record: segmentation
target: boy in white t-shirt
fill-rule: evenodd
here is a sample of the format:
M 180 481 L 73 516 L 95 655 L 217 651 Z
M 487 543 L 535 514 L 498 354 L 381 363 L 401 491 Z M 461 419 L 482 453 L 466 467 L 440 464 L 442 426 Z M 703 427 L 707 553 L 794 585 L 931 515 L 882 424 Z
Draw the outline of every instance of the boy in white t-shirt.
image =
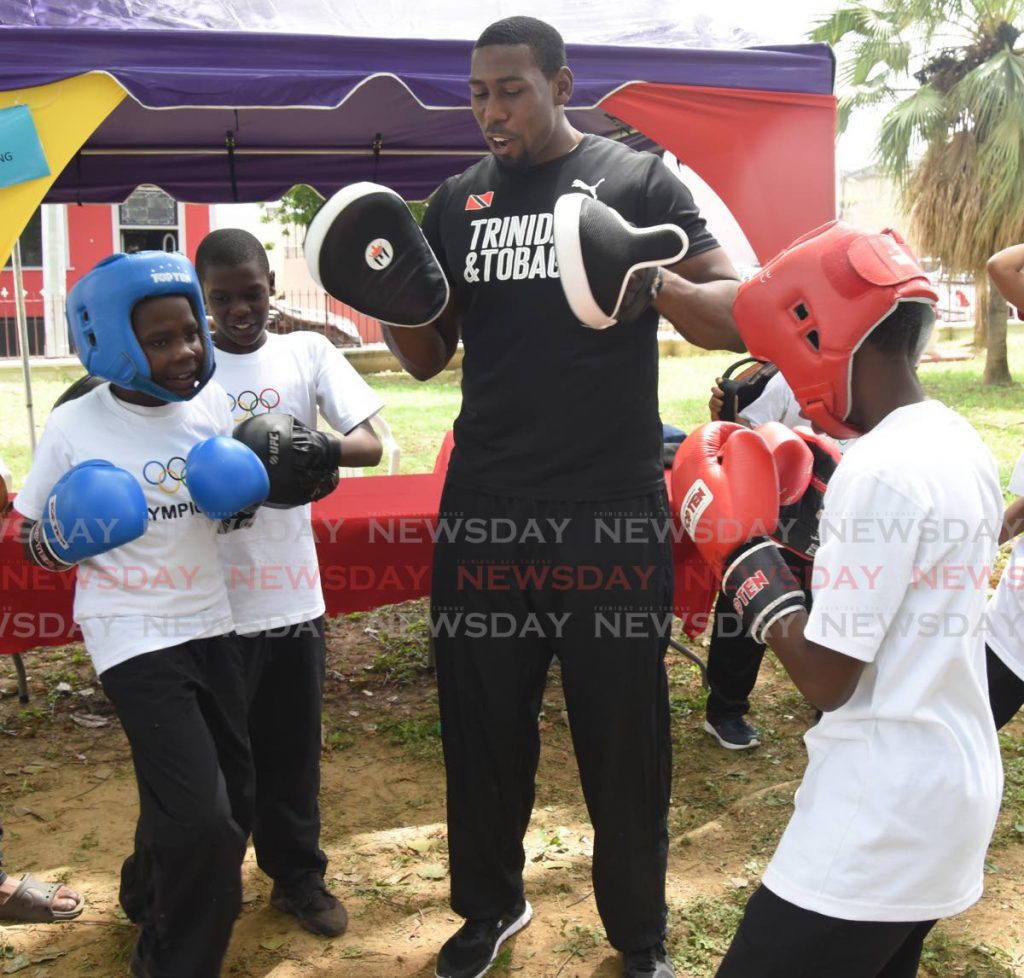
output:
M 985 856 L 1001 799 L 1002 769 L 985 689 L 983 622 L 986 587 L 1003 506 L 994 459 L 966 420 L 922 393 L 915 367 L 932 323 L 937 295 L 911 252 L 894 232 L 871 234 L 835 221 L 799 239 L 739 290 L 733 313 L 751 354 L 778 363 L 808 419 L 834 437 L 862 436 L 846 451 L 827 488 L 812 579 L 812 611 L 769 537 L 777 508 L 775 455 L 759 434 L 713 422 L 690 435 L 675 466 L 684 523 L 707 559 L 723 568 L 723 586 L 752 634 L 772 647 L 804 696 L 826 713 L 805 736 L 809 763 L 788 825 L 717 974 L 721 978 L 914 978 L 924 938 L 937 919 L 961 912 L 981 897 Z
M 109 380 L 51 412 L 16 508 L 24 517 L 29 557 L 50 571 L 78 570 L 73 613 L 103 688 L 116 709 L 132 751 L 141 803 L 134 853 L 123 863 L 120 898 L 127 916 L 141 928 L 130 966 L 134 978 L 216 978 L 241 904 L 240 869 L 251 812 L 252 778 L 240 661 L 216 540 L 223 519 L 263 499 L 267 490 L 267 473 L 250 450 L 228 438 L 232 427 L 223 389 L 211 381 L 212 351 L 195 270 L 183 256 L 159 251 L 108 257 L 76 284 L 68 297 L 68 320 L 85 369 Z
M 337 936 L 345 930 L 348 914 L 323 883 L 328 860 L 320 847 L 319 806 L 322 699 L 325 661 L 324 606 L 309 504 L 288 508 L 261 507 L 250 530 L 221 538 L 233 619 L 241 641 L 249 702 L 249 728 L 256 775 L 256 797 L 253 837 L 257 863 L 274 880 L 271 901 L 276 908 L 295 916 L 304 928 L 323 936 Z M 251 233 L 238 229 L 220 229 L 209 234 L 197 248 L 196 265 L 215 330 L 214 343 L 219 383 L 226 389 L 235 424 L 269 413 L 289 415 L 313 429 L 319 412 L 338 433 L 343 464 L 352 467 L 374 466 L 380 461 L 383 448 L 368 422 L 384 405 L 348 361 L 324 336 L 307 330 L 279 336 L 266 331 L 274 280 L 263 245 Z
M 997 729 L 1001 728 L 1015 716 L 1024 702 L 1024 539 L 1019 539 L 1015 544 L 987 609 L 987 633 L 986 648 L 990 700 Z M 1024 244 L 1016 244 L 996 253 L 988 260 L 987 269 L 993 284 L 1005 300 L 1019 310 L 1024 308 Z M 1018 497 L 1006 509 L 999 543 L 1005 543 L 1024 532 L 1024 452 L 1012 472 L 1008 489 Z
M 1024 536 L 1016 541 L 987 608 L 986 617 L 987 630 L 986 645 L 989 697 L 997 729 L 1001 728 L 1015 716 L 1024 703 Z M 1007 507 L 1000 536 L 1000 544 L 1024 533 L 1024 452 L 1017 461 L 1009 482 L 1009 490 L 1018 497 Z

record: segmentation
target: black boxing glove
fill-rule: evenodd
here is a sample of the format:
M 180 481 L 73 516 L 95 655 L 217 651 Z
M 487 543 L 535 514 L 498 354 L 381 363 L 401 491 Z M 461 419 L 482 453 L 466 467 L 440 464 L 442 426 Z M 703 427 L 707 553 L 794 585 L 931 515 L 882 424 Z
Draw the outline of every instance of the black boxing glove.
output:
M 732 364 L 724 373 L 718 386 L 723 391 L 723 403 L 717 420 L 728 421 L 736 421 L 739 414 L 763 393 L 770 379 L 778 373 L 778 365 L 751 357 L 747 357 Z
M 339 479 L 338 469 L 342 456 L 342 442 L 336 435 L 315 430 L 287 414 L 267 413 L 245 420 L 234 428 L 234 437 L 252 449 L 264 464 L 270 480 L 270 492 L 264 504 L 275 508 L 287 508 L 302 505 L 323 498 L 337 487 Z

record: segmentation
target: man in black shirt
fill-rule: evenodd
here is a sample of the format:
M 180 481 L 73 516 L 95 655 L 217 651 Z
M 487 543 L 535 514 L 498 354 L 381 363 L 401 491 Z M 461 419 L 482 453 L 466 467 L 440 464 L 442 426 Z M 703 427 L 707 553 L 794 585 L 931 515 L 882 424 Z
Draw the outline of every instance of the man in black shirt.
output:
M 447 786 L 452 908 L 467 921 L 440 951 L 437 978 L 479 978 L 489 967 L 502 941 L 530 921 L 531 909 L 523 892 L 523 839 L 531 813 L 539 745 L 537 722 L 548 665 L 558 655 L 581 781 L 595 833 L 593 873 L 596 901 L 611 944 L 624 953 L 626 978 L 672 978 L 665 948 L 667 824 L 671 769 L 667 684 L 663 660 L 672 605 L 672 567 L 657 395 L 659 313 L 696 346 L 743 350 L 730 313 L 739 277 L 701 218 L 689 191 L 657 158 L 573 129 L 564 114 L 573 86 L 560 35 L 545 22 L 517 16 L 490 25 L 475 44 L 469 81 L 473 110 L 492 153 L 442 185 L 429 205 L 422 227 L 452 286 L 452 300 L 438 321 L 419 329 L 384 329 L 388 344 L 410 374 L 424 381 L 443 370 L 463 338 L 463 400 L 439 516 L 445 529 L 435 548 L 432 607 Z M 668 270 L 650 308 L 635 321 L 595 332 L 580 325 L 563 297 L 552 239 L 552 210 L 559 195 L 580 190 L 609 205 L 638 227 L 671 221 L 685 229 L 691 243 L 686 257 Z

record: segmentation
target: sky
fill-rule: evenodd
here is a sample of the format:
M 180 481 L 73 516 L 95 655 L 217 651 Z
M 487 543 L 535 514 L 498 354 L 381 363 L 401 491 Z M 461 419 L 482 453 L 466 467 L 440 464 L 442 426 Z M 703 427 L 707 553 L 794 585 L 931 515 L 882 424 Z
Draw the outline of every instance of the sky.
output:
M 825 18 L 842 4 L 837 0 L 831 3 L 820 0 L 784 0 L 780 3 L 770 3 L 763 0 L 720 0 L 715 7 L 717 21 L 742 28 L 771 42 L 804 43 L 816 22 Z M 840 172 L 861 169 L 872 162 L 878 126 L 882 112 L 865 112 L 854 115 L 847 130 L 837 143 L 837 168 Z

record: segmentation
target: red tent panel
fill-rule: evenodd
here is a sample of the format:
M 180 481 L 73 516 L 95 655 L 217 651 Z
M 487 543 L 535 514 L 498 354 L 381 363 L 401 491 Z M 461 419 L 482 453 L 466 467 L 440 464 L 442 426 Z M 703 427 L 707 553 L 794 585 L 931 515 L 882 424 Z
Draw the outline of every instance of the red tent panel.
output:
M 601 102 L 601 108 L 652 138 L 699 174 L 716 191 L 738 222 L 762 264 L 800 235 L 836 217 L 834 147 L 836 100 L 834 96 L 636 83 L 619 90 Z

